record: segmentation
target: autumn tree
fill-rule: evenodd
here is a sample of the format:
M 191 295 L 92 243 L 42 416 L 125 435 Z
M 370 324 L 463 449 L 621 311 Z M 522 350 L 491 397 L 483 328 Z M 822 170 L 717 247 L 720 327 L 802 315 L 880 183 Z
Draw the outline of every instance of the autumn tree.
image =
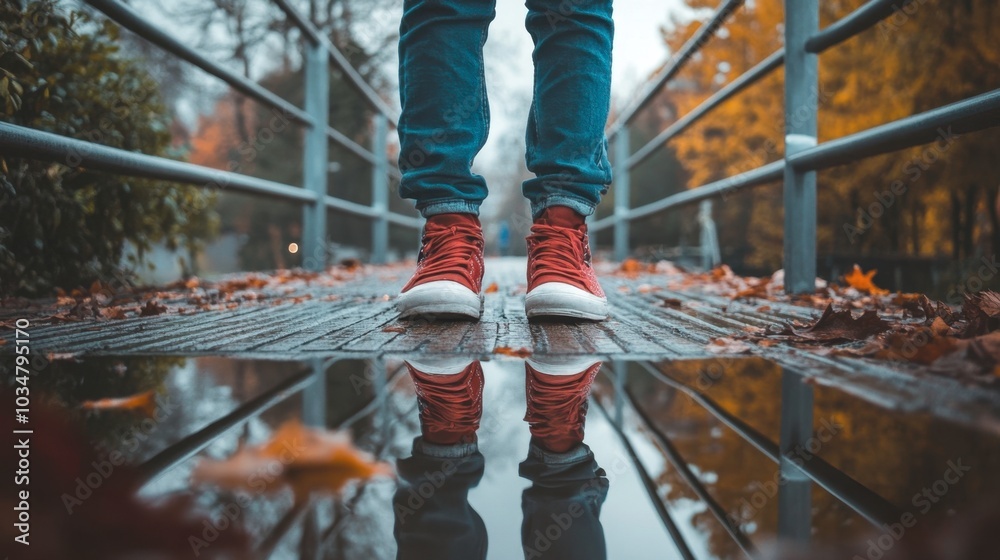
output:
M 905 257 L 975 257 L 1000 250 L 1000 230 L 996 211 L 998 177 L 993 165 L 1000 136 L 993 130 L 957 138 L 943 130 L 938 142 L 829 169 L 819 173 L 819 254 L 866 254 Z M 887 20 L 860 35 L 828 50 L 820 56 L 819 113 L 819 142 L 833 139 L 997 88 L 1000 83 L 1000 51 L 989 36 L 1000 20 L 1000 7 L 988 0 L 971 0 L 955 3 L 907 3 Z M 779 70 L 727 102 L 668 144 L 688 174 L 687 189 L 703 185 L 782 158 L 784 122 L 782 74 Z M 779 0 L 744 4 L 703 48 L 642 119 L 650 123 L 669 115 L 660 128 L 697 106 L 705 98 L 782 46 L 783 6 Z M 781 267 L 782 210 L 780 184 L 728 196 L 715 208 L 725 260 L 744 269 L 773 269 Z M 821 2 L 822 25 L 828 25 L 864 4 L 859 0 Z M 675 52 L 702 22 L 698 20 L 678 23 L 664 32 L 665 41 Z M 688 3 L 695 8 L 715 8 L 715 0 L 693 0 Z M 655 157 L 671 157 L 664 150 Z

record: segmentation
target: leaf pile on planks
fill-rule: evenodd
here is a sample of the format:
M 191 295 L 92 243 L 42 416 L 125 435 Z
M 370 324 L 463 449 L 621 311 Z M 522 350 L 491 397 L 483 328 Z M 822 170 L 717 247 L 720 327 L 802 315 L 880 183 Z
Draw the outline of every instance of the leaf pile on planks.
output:
M 19 317 L 31 317 L 34 324 L 88 321 L 103 321 L 154 316 L 167 313 L 184 314 L 232 309 L 249 304 L 266 304 L 275 305 L 298 302 L 310 299 L 333 300 L 339 297 L 322 289 L 336 286 L 368 272 L 368 267 L 352 260 L 330 268 L 322 273 L 296 269 L 280 270 L 268 273 L 247 273 L 228 276 L 216 281 L 207 281 L 194 277 L 155 288 L 139 288 L 121 285 L 115 286 L 96 281 L 88 288 L 78 288 L 70 291 L 58 290 L 54 299 L 30 300 L 19 298 L 9 298 L 1 302 L 0 311 L 9 311 Z M 3 313 L 0 317 L 0 326 L 13 327 L 13 317 Z
M 779 303 L 823 310 L 819 318 L 811 322 L 787 322 L 767 328 L 749 327 L 742 333 L 712 340 L 706 349 L 716 354 L 725 355 L 753 353 L 755 348 L 789 344 L 826 355 L 870 358 L 905 364 L 917 364 L 932 373 L 954 377 L 965 382 L 1000 386 L 1000 293 L 989 290 L 964 294 L 961 306 L 931 300 L 923 294 L 889 292 L 874 284 L 875 270 L 864 272 L 857 265 L 843 277 L 843 285 L 817 279 L 814 293 L 790 295 L 784 293 L 782 270 L 766 278 L 740 277 L 725 265 L 703 273 L 686 273 L 667 262 L 649 265 L 630 260 L 623 263 L 616 274 L 635 279 L 646 273 L 668 277 L 667 290 L 724 297 L 733 302 L 755 305 L 759 313 L 778 312 Z M 678 299 L 664 295 L 660 305 L 677 308 L 687 305 Z

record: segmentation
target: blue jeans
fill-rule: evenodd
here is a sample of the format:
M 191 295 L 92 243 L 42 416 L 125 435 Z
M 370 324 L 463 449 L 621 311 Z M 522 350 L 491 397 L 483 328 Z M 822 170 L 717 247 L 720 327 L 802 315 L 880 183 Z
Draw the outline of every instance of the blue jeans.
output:
M 484 76 L 483 49 L 490 23 L 495 16 L 495 0 L 405 0 L 399 40 L 401 115 L 399 120 L 401 185 L 401 196 L 413 199 L 423 216 L 454 212 L 477 213 L 488 193 L 484 178 L 470 170 L 473 160 L 486 142 L 490 119 Z M 534 90 L 526 134 L 526 165 L 535 177 L 524 182 L 522 192 L 530 201 L 533 217 L 549 206 L 567 206 L 584 215 L 592 214 L 612 179 L 604 131 L 610 104 L 610 80 L 613 31 L 612 0 L 527 0 L 526 27 L 534 42 Z

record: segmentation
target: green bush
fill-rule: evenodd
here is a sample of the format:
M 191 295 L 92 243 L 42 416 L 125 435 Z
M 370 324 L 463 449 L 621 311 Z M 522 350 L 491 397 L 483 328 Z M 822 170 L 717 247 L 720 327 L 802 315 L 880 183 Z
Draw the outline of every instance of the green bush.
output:
M 139 264 L 152 243 L 162 242 L 172 249 L 184 247 L 192 252 L 199 241 L 211 236 L 216 228 L 213 193 L 194 186 L 181 186 L 84 170 L 71 155 L 66 161 L 54 163 L 0 156 L 0 294 L 37 295 L 49 293 L 56 287 L 70 288 L 121 275 L 127 241 L 138 250 L 130 265 Z M 69 137 L 153 155 L 170 155 L 170 117 L 158 94 L 157 85 L 139 61 L 120 53 L 117 44 L 119 30 L 113 23 L 93 20 L 78 12 L 63 14 L 55 2 L 49 0 L 20 5 L 18 1 L 0 3 L 0 110 L 4 121 Z

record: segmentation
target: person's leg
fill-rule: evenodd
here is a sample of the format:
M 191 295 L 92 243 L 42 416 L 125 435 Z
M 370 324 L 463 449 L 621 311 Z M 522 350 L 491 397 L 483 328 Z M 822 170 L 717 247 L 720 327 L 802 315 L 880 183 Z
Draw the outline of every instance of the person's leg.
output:
M 413 199 L 424 217 L 446 213 L 476 213 L 488 193 L 484 178 L 471 172 L 471 163 L 486 141 L 489 125 L 489 111 L 485 83 L 483 52 L 489 25 L 495 15 L 495 0 L 405 0 L 399 38 L 399 73 L 401 108 L 398 130 L 400 138 L 399 166 L 402 173 L 400 192 L 403 197 Z
M 537 176 L 524 182 L 522 190 L 530 202 L 533 217 L 538 218 L 544 209 L 553 206 L 567 206 L 583 216 L 591 215 L 611 181 L 611 170 L 604 131 L 610 107 L 611 59 L 614 26 L 611 0 L 527 0 L 528 14 L 525 25 L 533 39 L 534 84 L 533 97 L 526 135 L 526 161 L 528 169 Z
M 609 110 L 613 29 L 612 0 L 528 0 L 527 27 L 534 41 L 535 86 L 526 135 L 526 163 L 536 176 L 523 184 L 522 189 L 530 203 L 534 221 L 529 238 L 528 289 L 525 299 L 527 317 L 566 317 L 575 319 L 602 320 L 609 316 L 607 301 L 591 266 L 585 216 L 592 215 L 612 178 L 604 132 Z
M 483 238 L 478 216 L 479 206 L 488 194 L 484 178 L 471 172 L 472 161 L 485 143 L 489 125 L 482 51 L 489 25 L 495 15 L 495 0 L 405 0 L 399 40 L 401 114 L 398 127 L 401 145 L 399 163 L 402 175 L 400 192 L 403 197 L 414 199 L 418 210 L 427 218 L 416 272 L 402 290 L 395 304 L 403 317 L 460 317 L 479 318 L 482 312 Z

